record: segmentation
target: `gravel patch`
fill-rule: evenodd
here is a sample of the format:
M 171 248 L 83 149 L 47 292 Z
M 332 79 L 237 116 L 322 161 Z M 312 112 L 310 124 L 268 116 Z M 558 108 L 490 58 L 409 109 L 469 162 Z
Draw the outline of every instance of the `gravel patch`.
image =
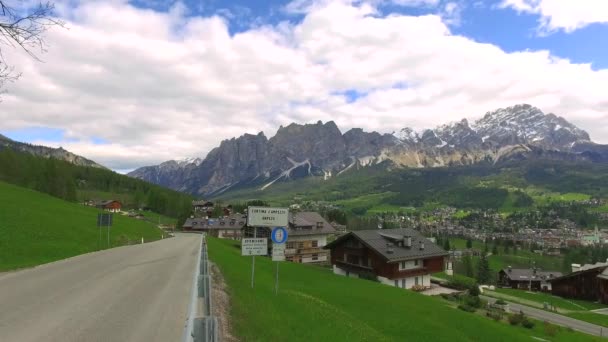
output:
M 240 340 L 232 334 L 232 329 L 230 313 L 230 299 L 227 290 L 227 286 L 219 269 L 215 264 L 211 263 L 212 285 L 212 293 L 213 299 L 212 314 L 217 317 L 220 328 L 219 337 L 220 341 L 229 342 L 237 342 Z

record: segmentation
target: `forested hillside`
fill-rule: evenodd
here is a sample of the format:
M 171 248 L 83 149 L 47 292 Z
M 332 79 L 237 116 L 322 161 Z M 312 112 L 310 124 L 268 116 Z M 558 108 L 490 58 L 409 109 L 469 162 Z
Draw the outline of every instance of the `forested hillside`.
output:
M 6 149 L 0 151 L 0 180 L 46 193 L 65 200 L 74 202 L 92 198 L 115 197 L 120 198 L 126 208 L 134 208 L 147 207 L 151 210 L 164 215 L 182 218 L 187 216 L 191 209 L 191 196 L 158 186 L 104 169 L 85 166 L 78 166 L 57 159 L 39 157 Z
M 419 208 L 443 206 L 449 206 L 461 209 L 487 209 L 510 213 L 535 207 L 546 207 L 550 210 L 556 210 L 552 204 L 554 200 L 568 201 L 595 198 L 608 198 L 608 165 L 580 162 L 572 162 L 549 160 L 513 161 L 496 165 L 475 165 L 471 166 L 415 169 L 395 169 L 387 171 L 385 166 L 381 165 L 350 171 L 332 179 L 324 180 L 320 177 L 276 184 L 271 188 L 262 190 L 258 187 L 232 190 L 218 197 L 227 200 L 238 200 L 256 198 L 266 200 L 278 204 L 287 204 L 297 201 L 324 201 L 333 203 L 356 215 L 391 211 L 396 212 L 405 208 Z

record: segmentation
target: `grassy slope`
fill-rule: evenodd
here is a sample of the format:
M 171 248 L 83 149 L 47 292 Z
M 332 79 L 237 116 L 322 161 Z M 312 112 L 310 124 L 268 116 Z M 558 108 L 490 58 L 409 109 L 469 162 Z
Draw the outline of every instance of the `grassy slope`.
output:
M 529 267 L 531 260 L 535 262 L 537 267 L 541 267 L 542 269 L 559 271 L 562 267 L 562 257 L 550 256 L 537 254 L 525 249 L 519 250 L 514 255 L 511 247 L 511 254 L 504 254 L 504 247 L 498 246 L 498 255 L 490 255 L 489 260 L 490 268 L 495 272 L 497 272 L 504 268 L 511 266 L 516 268 L 521 267 Z M 449 245 L 457 249 L 464 249 L 466 246 L 466 239 L 452 238 Z M 480 250 L 484 250 L 484 244 L 480 241 L 475 240 L 473 243 L 473 248 Z M 493 244 L 489 244 L 490 252 L 492 249 Z
M 97 250 L 99 246 L 99 231 L 96 224 L 98 210 L 58 199 L 35 191 L 0 182 L 0 271 L 28 267 L 61 259 Z M 126 239 L 139 240 L 142 236 L 147 241 L 156 240 L 161 237 L 161 231 L 149 223 L 115 214 L 113 227 L 111 229 L 111 243 L 113 247 L 126 243 Z M 104 231 L 103 247 L 106 247 L 106 236 Z
M 608 306 L 602 304 L 586 301 L 565 299 L 560 297 L 551 295 L 546 293 L 534 292 L 530 292 L 522 290 L 497 288 L 496 292 L 523 299 L 528 300 L 542 304 L 542 303 L 546 302 L 560 308 L 567 310 L 579 311 L 586 310 L 591 310 L 608 308 Z
M 280 293 L 276 297 L 273 291 L 275 264 L 266 258 L 256 257 L 255 289 L 250 288 L 251 257 L 242 257 L 235 242 L 210 238 L 208 242 L 210 259 L 219 265 L 228 285 L 231 297 L 233 322 L 237 334 L 243 341 L 278 341 L 282 340 L 297 341 L 401 341 L 405 340 L 430 341 L 531 341 L 531 336 L 546 337 L 539 330 L 528 331 L 519 327 L 513 327 L 449 307 L 445 301 L 370 281 L 341 277 L 332 274 L 329 270 L 317 267 L 288 263 L 280 263 Z M 587 335 L 571 332 L 564 332 L 551 340 L 587 340 Z

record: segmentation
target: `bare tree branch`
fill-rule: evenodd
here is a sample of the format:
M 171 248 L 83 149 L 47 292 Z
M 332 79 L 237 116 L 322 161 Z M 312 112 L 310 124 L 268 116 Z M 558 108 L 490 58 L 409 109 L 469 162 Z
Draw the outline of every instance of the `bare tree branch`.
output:
M 6 83 L 15 81 L 20 75 L 14 73 L 14 68 L 9 65 L 4 57 L 2 49 L 6 47 L 13 48 L 18 48 L 22 50 L 37 61 L 41 61 L 38 56 L 46 51 L 46 44 L 44 38 L 44 33 L 50 28 L 54 26 L 65 27 L 65 23 L 54 17 L 53 13 L 54 9 L 54 5 L 51 1 L 40 2 L 36 5 L 27 7 L 21 5 L 18 10 L 14 4 L 19 3 L 23 3 L 23 0 L 0 0 L 0 91 Z

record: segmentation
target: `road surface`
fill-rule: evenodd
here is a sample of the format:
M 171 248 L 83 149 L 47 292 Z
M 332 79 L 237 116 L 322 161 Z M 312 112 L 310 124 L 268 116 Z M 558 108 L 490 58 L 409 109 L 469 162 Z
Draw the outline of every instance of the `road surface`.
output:
M 608 329 L 601 326 L 582 321 L 565 316 L 540 309 L 538 309 L 527 306 L 514 303 L 505 300 L 509 305 L 509 311 L 513 313 L 524 312 L 524 314 L 536 319 L 543 321 L 547 321 L 554 324 L 574 329 L 591 335 L 608 337 Z M 485 296 L 479 296 L 482 298 L 489 301 L 491 303 L 495 302 L 497 299 Z
M 4 342 L 51 341 L 177 341 L 181 340 L 187 316 L 193 277 L 197 262 L 200 234 L 179 234 L 175 237 L 141 245 L 122 247 L 84 255 L 21 271 L 0 274 L 0 340 Z

